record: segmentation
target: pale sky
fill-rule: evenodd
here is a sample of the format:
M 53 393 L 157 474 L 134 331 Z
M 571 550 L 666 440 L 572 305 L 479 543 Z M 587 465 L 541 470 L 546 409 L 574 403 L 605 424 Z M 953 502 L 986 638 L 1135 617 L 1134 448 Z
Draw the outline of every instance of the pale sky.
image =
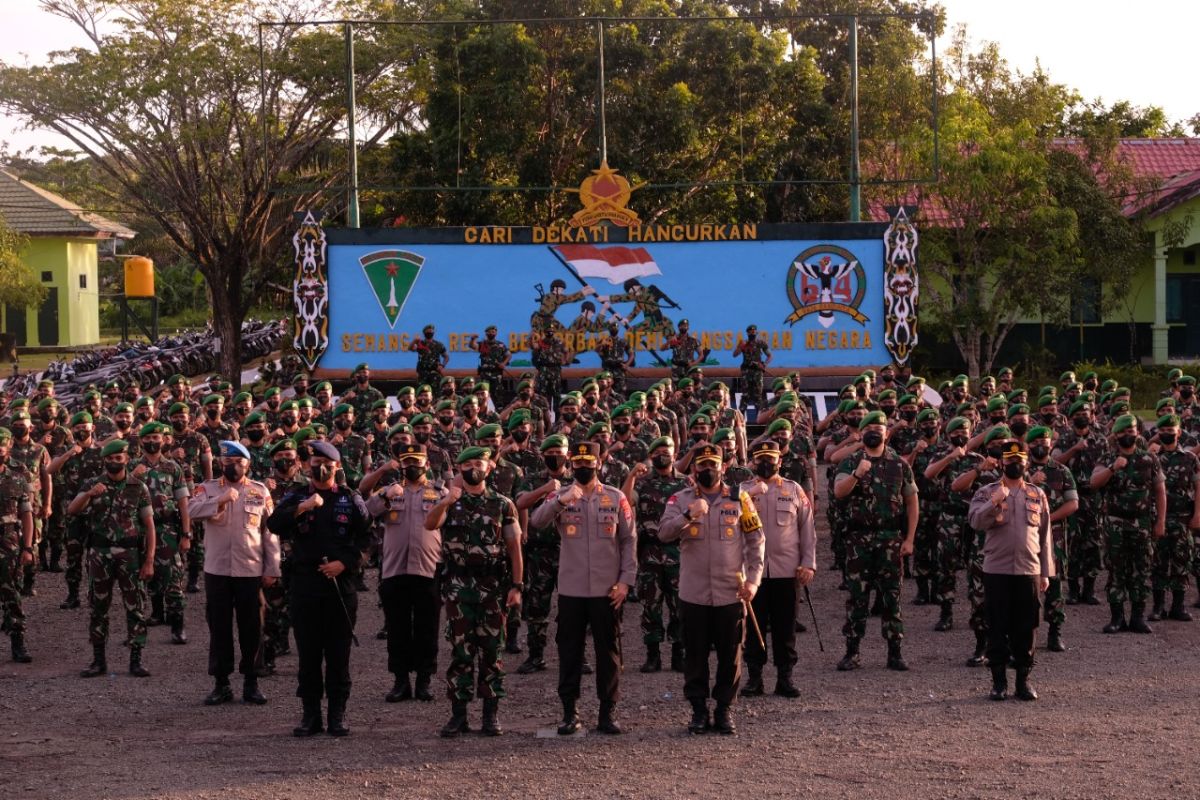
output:
M 944 0 L 950 26 L 966 22 L 972 39 L 998 41 L 1002 55 L 1015 67 L 1029 72 L 1038 58 L 1053 80 L 1077 88 L 1088 100 L 1100 96 L 1108 103 L 1125 98 L 1140 106 L 1157 105 L 1164 108 L 1170 120 L 1185 120 L 1200 111 L 1200 57 L 1195 45 L 1196 30 L 1200 29 L 1200 0 L 964 0 Z M 8 63 L 41 63 L 49 51 L 85 43 L 72 26 L 40 10 L 38 0 L 0 0 L 0 59 Z M 16 150 L 46 144 L 64 145 L 47 134 L 22 130 L 15 120 L 0 116 L 0 139 Z

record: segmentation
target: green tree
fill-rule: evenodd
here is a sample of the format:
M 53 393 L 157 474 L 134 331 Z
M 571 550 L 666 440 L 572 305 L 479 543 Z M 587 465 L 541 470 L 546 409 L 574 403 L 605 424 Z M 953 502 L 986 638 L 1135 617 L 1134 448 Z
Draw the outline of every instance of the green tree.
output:
M 40 305 L 45 298 L 46 289 L 36 277 L 32 270 L 21 258 L 29 243 L 27 237 L 11 228 L 0 215 L 0 304 L 16 306 L 34 307 Z

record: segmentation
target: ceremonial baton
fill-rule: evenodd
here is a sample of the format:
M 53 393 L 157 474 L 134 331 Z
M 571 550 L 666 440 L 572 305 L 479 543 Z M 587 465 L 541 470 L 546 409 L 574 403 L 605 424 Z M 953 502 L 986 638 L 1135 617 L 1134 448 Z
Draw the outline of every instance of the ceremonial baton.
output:
M 345 618 L 351 634 L 352 641 L 355 646 L 361 646 L 354 631 L 354 625 L 349 613 L 343 597 L 340 591 L 340 585 L 336 576 L 328 576 L 335 586 L 335 590 L 344 613 Z M 323 557 L 321 561 L 322 565 L 330 563 L 328 557 Z
M 812 604 L 810 592 L 808 586 L 803 586 L 805 600 L 809 607 L 815 633 L 818 641 L 820 652 L 824 652 L 823 642 L 814 608 Z
M 765 642 L 751 602 L 743 599 L 744 608 L 745 607 L 760 646 L 765 653 Z M 739 570 L 736 574 L 739 591 L 744 585 L 744 579 L 743 575 Z

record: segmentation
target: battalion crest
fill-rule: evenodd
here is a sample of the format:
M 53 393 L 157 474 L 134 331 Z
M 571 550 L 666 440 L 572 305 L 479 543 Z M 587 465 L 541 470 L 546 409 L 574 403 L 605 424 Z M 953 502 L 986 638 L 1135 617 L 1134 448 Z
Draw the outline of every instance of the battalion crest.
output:
M 583 207 L 567 222 L 571 228 L 588 227 L 604 221 L 623 227 L 639 224 L 640 220 L 637 214 L 626 207 L 632 193 L 641 186 L 631 186 L 628 180 L 609 167 L 605 160 L 597 170 L 583 180 L 578 190 L 566 190 L 578 194 Z
M 359 259 L 362 269 L 383 312 L 391 328 L 394 328 L 406 301 L 418 277 L 425 259 L 421 256 L 407 251 L 388 250 L 369 253 Z
M 868 319 L 860 310 L 866 291 L 866 271 L 855 255 L 844 248 L 834 245 L 816 245 L 803 251 L 793 260 L 787 275 L 787 293 L 794 310 L 784 322 L 792 326 L 805 317 L 816 312 L 820 325 L 827 328 L 833 325 L 835 313 L 844 313 L 864 326 Z

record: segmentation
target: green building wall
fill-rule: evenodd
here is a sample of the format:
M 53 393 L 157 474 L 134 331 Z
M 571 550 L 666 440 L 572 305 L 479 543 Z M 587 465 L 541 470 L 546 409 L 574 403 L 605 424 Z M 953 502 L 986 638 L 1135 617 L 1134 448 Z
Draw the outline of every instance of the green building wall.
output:
M 98 244 L 97 240 L 54 237 L 31 237 L 29 245 L 21 258 L 32 270 L 35 278 L 48 288 L 56 290 L 58 346 L 71 347 L 97 344 L 99 340 L 99 301 Z M 39 338 L 39 306 L 29 306 L 25 314 L 25 347 L 46 346 Z M 7 308 L 0 308 L 5 332 L 9 332 Z

